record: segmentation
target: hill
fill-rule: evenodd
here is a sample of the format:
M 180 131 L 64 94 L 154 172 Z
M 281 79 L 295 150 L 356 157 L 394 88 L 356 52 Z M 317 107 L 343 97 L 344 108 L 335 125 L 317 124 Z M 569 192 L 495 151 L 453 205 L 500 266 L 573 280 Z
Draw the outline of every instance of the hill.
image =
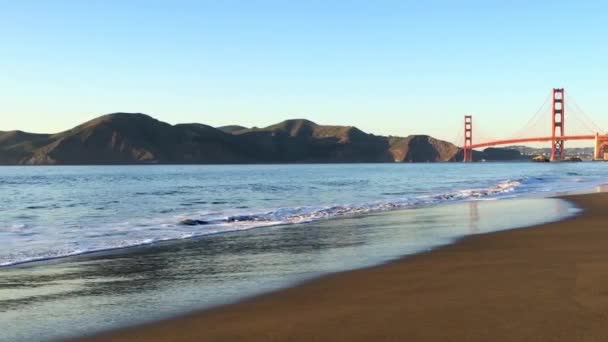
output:
M 443 162 L 461 160 L 461 153 L 456 145 L 424 135 L 414 135 L 406 137 L 385 137 L 366 133 L 353 126 L 333 126 L 321 125 L 305 119 L 288 120 L 263 128 L 251 128 L 235 125 L 216 128 L 201 124 L 185 124 L 171 125 L 140 113 L 112 113 L 86 122 L 67 131 L 55 134 L 35 134 L 18 131 L 0 132 L 0 165 L 27 164 L 45 165 L 86 164 L 158 164 L 263 163 L 321 163 L 334 162 L 341 163 L 364 162 Z

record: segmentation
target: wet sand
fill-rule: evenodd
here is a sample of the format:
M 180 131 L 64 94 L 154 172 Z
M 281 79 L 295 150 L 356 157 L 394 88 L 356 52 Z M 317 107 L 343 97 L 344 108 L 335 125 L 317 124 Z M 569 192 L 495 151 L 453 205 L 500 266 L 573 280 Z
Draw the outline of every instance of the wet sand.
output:
M 458 243 L 375 267 L 330 275 L 298 286 L 218 308 L 160 322 L 86 338 L 86 341 L 493 341 L 608 341 L 608 193 L 568 196 L 567 198 L 586 210 L 580 216 L 560 222 L 542 225 L 527 229 L 518 229 L 468 237 Z

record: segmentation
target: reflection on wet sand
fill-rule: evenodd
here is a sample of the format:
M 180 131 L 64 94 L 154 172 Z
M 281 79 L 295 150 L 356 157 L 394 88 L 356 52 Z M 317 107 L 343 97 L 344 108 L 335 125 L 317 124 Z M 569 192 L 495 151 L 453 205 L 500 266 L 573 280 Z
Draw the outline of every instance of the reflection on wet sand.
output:
M 478 205 L 478 201 L 471 201 L 473 202 L 469 202 L 469 230 L 470 234 L 475 234 L 479 233 L 478 221 L 479 221 Z

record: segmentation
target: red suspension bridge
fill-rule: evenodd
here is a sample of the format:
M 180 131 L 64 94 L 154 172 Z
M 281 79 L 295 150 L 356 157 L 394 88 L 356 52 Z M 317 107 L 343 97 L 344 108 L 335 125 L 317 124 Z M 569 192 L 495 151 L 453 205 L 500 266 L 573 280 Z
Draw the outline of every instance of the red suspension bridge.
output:
M 608 135 L 600 133 L 603 130 L 598 126 L 582 111 L 578 105 L 566 107 L 566 100 L 564 88 L 553 88 L 551 96 L 550 110 L 546 111 L 546 104 L 548 104 L 548 98 L 530 121 L 518 132 L 528 133 L 541 121 L 545 114 L 550 113 L 551 119 L 551 128 L 550 135 L 518 136 L 500 140 L 494 139 L 481 138 L 482 142 L 474 142 L 473 115 L 466 115 L 464 118 L 464 145 L 462 146 L 464 162 L 473 162 L 473 149 L 497 146 L 511 145 L 523 143 L 551 142 L 551 150 L 550 161 L 560 161 L 565 159 L 565 142 L 585 140 L 594 141 L 594 159 L 599 160 L 604 160 L 608 159 Z M 565 118 L 566 108 L 571 109 L 576 122 L 582 127 L 586 134 L 575 134 L 567 135 L 565 132 Z

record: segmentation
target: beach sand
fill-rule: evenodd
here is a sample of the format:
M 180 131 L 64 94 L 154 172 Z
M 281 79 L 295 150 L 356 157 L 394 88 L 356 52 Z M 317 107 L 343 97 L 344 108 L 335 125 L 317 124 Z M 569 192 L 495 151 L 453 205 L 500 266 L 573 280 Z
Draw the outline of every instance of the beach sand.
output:
M 225 306 L 173 319 L 108 333 L 83 339 L 87 341 L 518 341 L 608 341 L 608 193 L 571 196 L 567 198 L 586 210 L 576 218 L 526 229 L 518 229 L 468 237 L 458 243 L 375 267 L 330 275 L 294 287 Z

